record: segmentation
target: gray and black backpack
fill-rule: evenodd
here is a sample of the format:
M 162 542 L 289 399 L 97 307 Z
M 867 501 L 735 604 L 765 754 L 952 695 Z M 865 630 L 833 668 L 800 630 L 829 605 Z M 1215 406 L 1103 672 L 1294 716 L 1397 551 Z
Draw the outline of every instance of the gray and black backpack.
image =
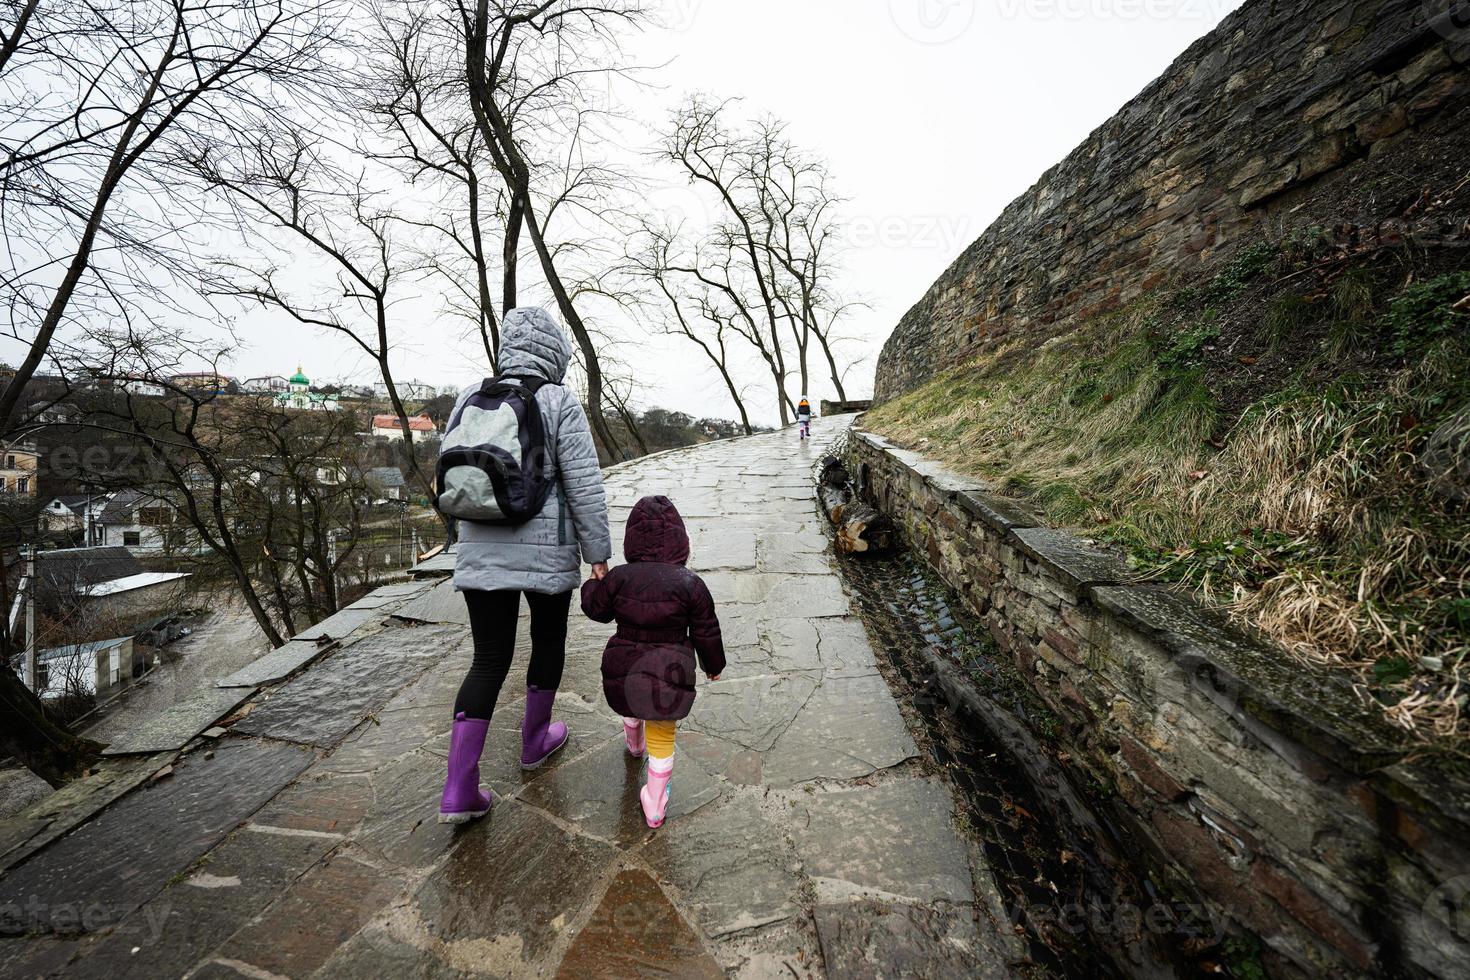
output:
M 540 512 L 555 484 L 555 469 L 547 465 L 546 429 L 535 393 L 550 382 L 537 378 L 498 377 L 486 379 L 450 419 L 441 447 L 436 470 L 437 510 L 449 517 L 480 523 L 517 525 L 527 523 Z

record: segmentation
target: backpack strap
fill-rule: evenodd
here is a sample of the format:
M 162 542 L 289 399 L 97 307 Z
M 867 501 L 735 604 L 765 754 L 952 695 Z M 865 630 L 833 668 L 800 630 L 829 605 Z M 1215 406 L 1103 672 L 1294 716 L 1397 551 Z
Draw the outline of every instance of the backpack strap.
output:
M 524 388 L 534 396 L 542 387 L 554 383 L 546 379 L 534 376 L 499 375 L 484 379 L 481 386 L 481 391 L 485 392 L 496 384 L 509 383 L 514 383 Z

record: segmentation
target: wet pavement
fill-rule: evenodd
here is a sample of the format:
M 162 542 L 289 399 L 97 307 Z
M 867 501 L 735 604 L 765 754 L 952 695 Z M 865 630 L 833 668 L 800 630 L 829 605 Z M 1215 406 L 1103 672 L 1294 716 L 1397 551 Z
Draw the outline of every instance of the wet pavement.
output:
M 689 520 L 695 568 L 707 577 L 724 626 L 730 664 L 721 682 L 702 683 L 692 716 L 681 726 L 668 822 L 650 832 L 637 806 L 641 767 L 622 750 L 621 724 L 600 695 L 600 651 L 611 629 L 574 615 L 557 713 L 574 732 L 570 744 L 540 771 L 519 770 L 520 673 L 515 667 L 492 724 L 481 773 L 498 798 L 490 816 L 461 829 L 435 822 L 454 696 L 470 656 L 463 608 L 438 563 L 419 569 L 420 580 L 374 593 L 262 666 L 177 714 L 182 751 L 149 738 L 144 753 L 112 756 L 92 775 L 0 827 L 0 976 L 198 977 L 737 976 L 763 977 L 1008 976 L 1028 960 L 953 778 L 920 747 L 929 743 L 899 677 L 880 661 L 835 563 L 813 498 L 813 466 L 849 420 L 823 419 L 809 444 L 790 430 L 657 455 L 607 472 L 615 537 L 638 495 L 668 493 Z

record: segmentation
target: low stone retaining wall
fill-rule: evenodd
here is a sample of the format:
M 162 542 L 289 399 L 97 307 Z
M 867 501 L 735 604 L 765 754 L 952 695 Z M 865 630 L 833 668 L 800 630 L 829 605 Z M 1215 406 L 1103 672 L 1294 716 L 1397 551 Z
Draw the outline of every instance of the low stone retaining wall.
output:
M 1123 560 L 1092 541 L 1046 526 L 1021 506 L 869 433 L 854 431 L 847 450 L 862 493 L 896 521 L 906 540 L 982 618 L 996 641 L 1060 720 L 1059 749 L 1108 791 L 1114 819 L 1134 829 L 1138 855 L 1158 875 L 1189 883 L 1223 920 L 1261 937 L 1264 961 L 1273 975 L 1470 976 L 1470 783 L 1448 766 L 1410 760 L 1402 738 L 1330 671 L 1302 665 L 1178 591 L 1135 582 Z

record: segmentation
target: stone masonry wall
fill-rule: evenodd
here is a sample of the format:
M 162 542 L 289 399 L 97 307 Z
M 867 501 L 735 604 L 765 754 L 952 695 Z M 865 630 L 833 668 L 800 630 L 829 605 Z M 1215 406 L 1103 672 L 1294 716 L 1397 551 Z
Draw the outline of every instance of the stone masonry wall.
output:
M 1421 139 L 1441 152 L 1470 151 L 1470 5 L 1456 0 L 1251 0 L 1179 57 L 1170 68 L 1018 199 L 960 256 L 901 321 L 884 347 L 877 369 L 875 398 L 893 398 L 1008 338 L 1054 336 L 1090 315 L 1120 307 L 1180 274 L 1193 274 L 1276 218 L 1299 225 L 1316 222 L 1370 227 L 1398 216 L 1406 203 L 1386 194 L 1353 194 L 1350 184 L 1371 173 L 1414 174 L 1426 166 L 1413 147 Z
M 893 518 L 907 540 L 983 619 L 996 642 L 1063 724 L 1059 748 L 1115 792 L 1113 818 L 1131 828 L 1140 851 L 1165 876 L 1185 878 L 1226 919 L 1262 938 L 1272 975 L 1470 978 L 1470 781 L 1422 762 L 1408 762 L 1400 737 L 1331 673 L 1292 662 L 1185 596 L 1158 585 L 1133 584 L 1126 563 L 1094 543 L 1044 525 L 1014 503 L 872 434 L 855 431 L 847 452 L 862 493 Z

